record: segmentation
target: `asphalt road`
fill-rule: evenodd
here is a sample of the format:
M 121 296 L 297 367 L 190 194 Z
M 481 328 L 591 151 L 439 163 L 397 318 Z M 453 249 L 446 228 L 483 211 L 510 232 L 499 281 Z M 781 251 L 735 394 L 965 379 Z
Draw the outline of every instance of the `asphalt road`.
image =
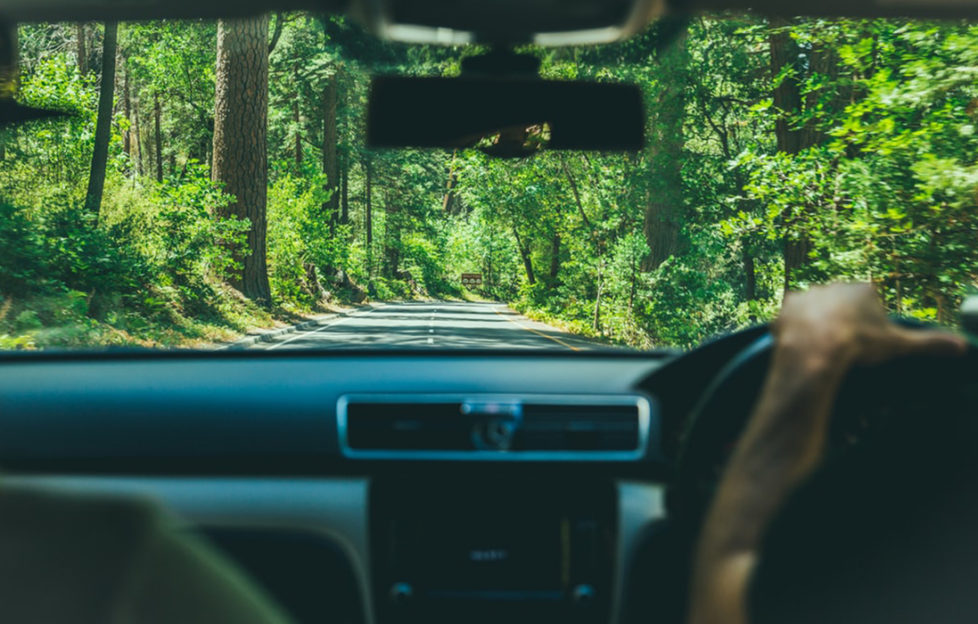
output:
M 415 302 L 376 305 L 320 321 L 317 327 L 283 335 L 270 342 L 260 342 L 249 348 L 258 349 L 334 349 L 343 348 L 358 349 L 369 348 L 392 349 L 541 349 L 572 351 L 595 349 L 604 346 L 530 320 L 499 303 Z

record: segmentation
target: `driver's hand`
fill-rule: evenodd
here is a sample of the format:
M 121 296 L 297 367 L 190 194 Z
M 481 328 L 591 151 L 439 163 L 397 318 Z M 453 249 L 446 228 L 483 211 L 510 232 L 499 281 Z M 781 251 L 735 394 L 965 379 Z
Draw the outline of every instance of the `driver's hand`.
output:
M 780 315 L 772 329 L 779 352 L 786 350 L 820 365 L 828 364 L 843 369 L 853 364 L 875 364 L 903 355 L 917 354 L 952 355 L 964 353 L 968 345 L 965 339 L 945 331 L 908 329 L 895 324 L 889 320 L 873 286 L 866 284 L 834 284 L 814 288 L 806 292 L 789 294 L 786 298 Z
M 869 284 L 834 284 L 812 288 L 806 292 L 788 294 L 779 317 L 772 325 L 772 333 L 775 338 L 771 369 L 757 405 L 742 439 L 749 441 L 764 440 L 765 451 L 775 448 L 792 453 L 795 459 L 789 473 L 790 481 L 798 483 L 816 468 L 822 456 L 833 403 L 842 381 L 855 364 L 874 365 L 904 355 L 954 356 L 963 354 L 968 346 L 964 338 L 942 330 L 906 328 L 890 321 L 874 287 Z M 769 438 L 772 431 L 779 431 L 778 435 Z
M 769 373 L 757 405 L 726 466 L 703 528 L 695 560 L 690 618 L 691 624 L 748 624 L 747 587 L 758 558 L 764 531 L 791 491 L 817 467 L 823 455 L 831 412 L 841 381 L 853 365 L 879 363 L 901 355 L 920 354 L 947 355 L 963 354 L 968 346 L 964 339 L 944 331 L 907 329 L 890 322 L 872 286 L 864 284 L 837 284 L 787 296 L 780 315 L 771 328 L 776 341 Z

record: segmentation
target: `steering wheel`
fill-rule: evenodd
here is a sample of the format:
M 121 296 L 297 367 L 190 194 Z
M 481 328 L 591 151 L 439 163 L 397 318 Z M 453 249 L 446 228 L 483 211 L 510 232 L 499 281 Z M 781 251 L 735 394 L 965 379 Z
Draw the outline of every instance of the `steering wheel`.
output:
M 932 412 L 937 399 L 945 411 L 962 412 L 962 401 L 978 406 L 978 357 L 973 346 L 965 358 L 942 358 L 930 356 L 910 356 L 875 366 L 853 368 L 844 382 L 836 401 L 829 437 L 829 454 L 838 453 L 860 443 L 860 436 L 869 437 L 880 422 L 917 416 L 923 408 Z M 680 440 L 674 496 L 680 512 L 689 521 L 699 524 L 711 500 L 727 458 L 747 423 L 769 370 L 775 340 L 768 330 L 764 332 L 723 366 L 691 412 Z M 928 417 L 928 427 L 941 427 L 940 417 Z M 922 324 L 909 321 L 898 321 L 906 326 L 924 328 Z

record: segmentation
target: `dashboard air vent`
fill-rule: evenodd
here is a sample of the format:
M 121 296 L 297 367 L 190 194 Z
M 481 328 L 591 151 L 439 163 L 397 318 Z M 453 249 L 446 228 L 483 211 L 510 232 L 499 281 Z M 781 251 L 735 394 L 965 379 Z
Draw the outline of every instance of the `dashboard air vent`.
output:
M 338 427 L 341 449 L 347 457 L 367 459 L 574 461 L 618 461 L 642 459 L 648 453 L 654 416 L 649 400 L 639 395 L 611 396 L 530 396 L 508 397 L 484 396 L 349 396 L 341 398 L 337 407 Z
M 515 441 L 515 448 L 526 450 L 625 451 L 638 449 L 640 445 L 640 417 L 638 405 L 544 405 L 525 405 L 522 424 Z

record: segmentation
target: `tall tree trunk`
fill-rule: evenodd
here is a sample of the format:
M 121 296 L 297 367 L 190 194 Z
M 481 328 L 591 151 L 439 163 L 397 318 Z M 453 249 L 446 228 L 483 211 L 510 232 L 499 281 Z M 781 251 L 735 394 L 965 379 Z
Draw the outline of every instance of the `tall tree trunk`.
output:
M 742 261 L 745 277 L 745 298 L 748 302 L 757 300 L 756 262 L 754 256 L 747 247 L 745 243 L 742 252 Z
M 213 116 L 209 116 L 204 119 L 204 125 L 207 129 L 207 134 L 202 134 L 200 142 L 199 149 L 202 156 L 198 161 L 202 164 L 207 164 L 213 167 L 213 137 L 215 126 L 215 120 Z
M 156 178 L 157 182 L 163 182 L 163 176 L 162 140 L 161 127 L 161 107 L 158 92 L 154 92 L 154 122 L 155 132 L 154 136 L 155 144 L 155 152 Z
M 789 154 L 797 154 L 812 145 L 815 137 L 811 129 L 797 126 L 797 117 L 802 112 L 803 102 L 801 91 L 804 70 L 800 61 L 800 49 L 788 31 L 789 22 L 785 20 L 771 20 L 772 30 L 769 40 L 771 75 L 775 83 L 772 95 L 777 115 L 775 129 L 777 151 Z M 793 223 L 789 220 L 781 225 L 787 233 L 782 243 L 782 251 L 784 266 L 784 293 L 791 289 L 796 272 L 809 262 L 812 242 L 804 228 L 804 223 L 798 224 Z M 805 207 L 798 207 L 800 213 L 799 218 L 804 219 Z
M 115 80 L 115 69 L 117 45 L 117 22 L 106 22 L 102 58 L 102 70 L 93 154 L 86 198 L 86 209 L 97 216 L 100 211 L 104 189 L 109 143 L 111 136 L 111 126 Z
M 349 222 L 349 176 L 348 167 L 349 158 L 344 155 L 341 171 L 341 215 L 340 220 L 343 225 Z
M 529 285 L 535 285 L 536 281 L 535 274 L 529 249 L 525 247 L 520 237 L 516 226 L 514 225 L 512 230 L 521 256 Z
M 600 333 L 602 327 L 601 308 L 604 285 L 604 265 L 602 259 L 599 269 L 597 279 L 597 289 L 593 314 L 593 330 Z
M 551 285 L 558 285 L 560 266 L 561 240 L 560 232 L 555 230 L 551 240 L 551 253 L 550 276 Z
M 778 151 L 790 154 L 798 154 L 803 148 L 802 141 L 804 132 L 795 126 L 792 119 L 800 113 L 802 105 L 801 88 L 802 69 L 799 62 L 799 49 L 787 29 L 789 23 L 785 20 L 777 19 L 771 21 L 772 31 L 769 42 L 772 79 L 776 80 L 772 95 L 776 114 L 775 137 Z
M 276 13 L 275 25 L 271 39 L 268 45 L 268 54 L 271 55 L 277 46 L 283 31 L 284 21 L 284 15 L 281 11 Z
M 364 162 L 365 188 L 365 218 L 366 240 L 369 249 L 373 241 L 372 214 L 372 167 L 370 161 L 368 160 Z
M 670 48 L 663 51 L 659 59 L 658 70 L 661 84 L 655 105 L 656 117 L 652 125 L 651 148 L 651 171 L 649 195 L 646 207 L 643 229 L 650 253 L 643 263 L 643 270 L 650 271 L 657 269 L 668 258 L 681 252 L 683 244 L 681 238 L 681 225 L 685 217 L 682 172 L 686 94 L 690 57 L 687 43 L 688 27 L 683 27 Z
M 372 259 L 373 237 L 372 210 L 372 168 L 369 159 L 363 163 L 365 179 L 365 229 L 367 270 L 368 280 L 372 275 Z
M 123 104 L 124 114 L 127 121 L 131 126 L 133 125 L 132 106 L 130 90 L 130 77 L 126 65 L 125 58 L 123 58 Z M 131 163 L 133 154 L 132 135 L 132 127 L 127 127 L 123 134 L 123 148 Z
M 300 95 L 298 86 L 293 96 L 292 118 L 294 129 L 294 160 L 297 172 L 301 172 L 303 157 L 300 106 Z M 298 63 L 293 66 L 293 80 L 297 86 L 299 79 L 298 68 Z
M 495 275 L 493 257 L 494 248 L 493 241 L 492 232 L 490 229 L 488 240 L 488 246 L 486 262 L 486 282 L 490 290 L 495 289 Z
M 249 219 L 246 253 L 239 255 L 244 270 L 231 280 L 249 299 L 267 303 L 271 298 L 266 259 L 267 147 L 268 70 L 268 15 L 260 17 L 219 21 L 216 72 L 215 123 L 213 157 L 213 180 L 223 183 L 224 191 L 234 196 L 235 201 L 221 211 L 222 216 Z
M 337 106 L 337 76 L 335 72 L 330 78 L 322 94 L 323 128 L 323 140 L 322 151 L 323 171 L 327 178 L 326 190 L 330 192 L 329 199 L 323 204 L 323 210 L 331 225 L 335 225 L 338 217 L 339 200 L 338 185 L 337 134 L 336 118 Z
M 384 257 L 387 270 L 387 276 L 393 278 L 397 278 L 399 273 L 399 263 L 400 259 L 399 246 L 394 243 L 399 243 L 400 239 L 400 231 L 399 224 L 396 222 L 398 209 L 391 201 L 390 192 L 385 190 L 384 197 L 385 224 L 384 231 Z
M 442 207 L 443 211 L 450 214 L 453 213 L 456 200 L 454 188 L 457 182 L 455 167 L 456 163 L 457 150 L 453 150 L 452 158 L 449 166 L 448 179 L 446 185 L 446 191 L 443 198 Z
M 629 319 L 631 319 L 633 314 L 634 304 L 637 293 L 637 276 L 639 267 L 637 259 L 634 254 L 630 254 L 630 268 L 629 295 L 627 311 L 628 310 Z
M 84 23 L 77 23 L 75 27 L 76 57 L 79 74 L 83 76 L 87 75 L 89 71 L 88 62 L 87 35 L 87 30 Z
M 145 165 L 143 151 L 143 141 L 141 132 L 140 117 L 140 100 L 138 96 L 138 88 L 137 95 L 133 102 L 133 137 L 134 141 L 132 147 L 135 152 L 135 159 L 136 172 L 138 176 L 143 176 L 146 170 Z
M 583 223 L 596 243 L 596 237 L 594 229 L 585 211 L 578 187 L 574 177 L 562 153 L 559 157 L 562 167 L 571 190 L 573 198 L 577 207 Z

